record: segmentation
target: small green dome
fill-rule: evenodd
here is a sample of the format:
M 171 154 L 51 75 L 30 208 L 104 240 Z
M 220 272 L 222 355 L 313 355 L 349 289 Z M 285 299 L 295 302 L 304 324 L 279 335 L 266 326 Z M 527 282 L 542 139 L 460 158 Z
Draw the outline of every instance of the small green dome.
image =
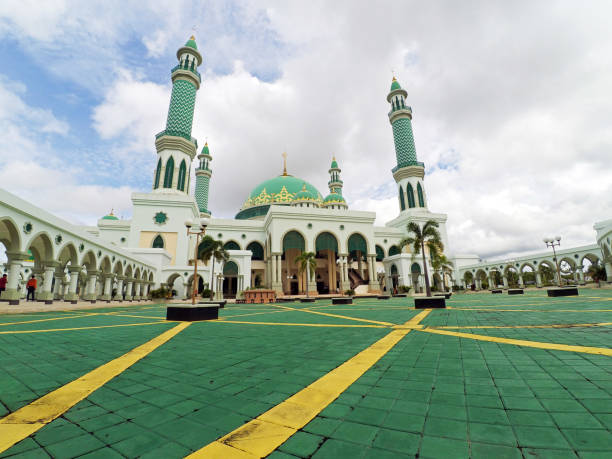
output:
M 401 88 L 400 84 L 398 83 L 395 77 L 393 77 L 392 83 L 391 85 L 391 89 L 389 90 L 393 91 Z
M 306 188 L 306 184 L 304 182 L 302 189 L 297 193 L 296 194 L 294 200 L 297 201 L 316 201 L 317 199 L 316 195 L 314 195 L 311 191 Z
M 102 217 L 102 220 L 119 220 L 119 218 L 117 218 L 114 214 L 112 209 L 111 212 L 109 214 Z
M 185 43 L 185 46 L 197 50 L 197 45 L 195 41 L 195 37 L 192 35 L 189 40 Z
M 208 143 L 206 142 L 202 149 L 201 154 L 208 155 L 210 155 L 209 150 Z
M 343 196 L 337 193 L 330 193 L 324 200 L 324 205 L 327 204 L 332 204 L 339 203 L 346 204 L 346 202 Z
M 331 167 L 332 169 L 336 168 L 340 168 L 338 166 L 338 164 L 336 160 L 335 157 L 334 157 L 331 163 Z

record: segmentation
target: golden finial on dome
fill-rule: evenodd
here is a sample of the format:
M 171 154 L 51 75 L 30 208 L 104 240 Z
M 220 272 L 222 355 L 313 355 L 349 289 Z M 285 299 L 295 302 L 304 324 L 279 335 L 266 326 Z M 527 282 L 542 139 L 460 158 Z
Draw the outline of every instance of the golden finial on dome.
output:
M 109 216 L 115 216 L 114 213 L 114 208 L 112 208 L 109 214 Z
M 332 159 L 334 161 L 336 161 L 335 154 L 333 154 Z
M 195 42 L 195 36 L 192 34 L 190 38 L 190 40 L 194 40 Z
M 303 192 L 307 191 L 306 187 L 306 184 L 304 181 L 303 186 L 301 191 L 305 191 Z
M 286 163 L 287 153 L 285 152 L 282 153 L 283 159 L 283 176 L 287 176 L 287 168 Z

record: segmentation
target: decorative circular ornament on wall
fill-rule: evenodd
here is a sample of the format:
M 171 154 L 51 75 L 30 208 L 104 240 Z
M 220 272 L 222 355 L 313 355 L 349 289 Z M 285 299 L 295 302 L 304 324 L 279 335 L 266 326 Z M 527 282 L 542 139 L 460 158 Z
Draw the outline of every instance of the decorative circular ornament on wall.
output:
M 98 252 L 98 257 L 101 257 L 102 253 L 100 249 Z
M 222 233 L 218 233 L 218 235 L 217 235 L 220 240 L 223 236 L 223 234 Z
M 30 234 L 33 228 L 33 226 L 31 222 L 25 222 L 23 226 L 23 230 L 25 234 Z
M 384 239 L 384 240 L 385 245 L 388 241 L 387 239 Z
M 124 243 L 126 242 L 126 238 L 125 237 L 121 237 L 120 240 L 123 244 Z
M 242 234 L 241 237 L 242 239 L 246 239 L 246 234 Z
M 344 228 L 344 225 L 340 225 L 340 230 L 344 230 L 345 226 Z
M 61 244 L 61 243 L 63 239 L 61 235 L 59 233 L 55 238 L 55 242 L 57 245 Z
M 155 224 L 162 225 L 166 223 L 168 219 L 167 215 L 165 212 L 161 212 L 161 211 L 155 214 L 153 218 Z
M 313 227 L 312 223 L 308 223 L 307 227 L 309 228 L 307 229 L 312 229 L 312 225 Z
M 81 252 L 83 251 L 85 247 L 83 243 L 82 242 L 79 246 L 79 251 Z

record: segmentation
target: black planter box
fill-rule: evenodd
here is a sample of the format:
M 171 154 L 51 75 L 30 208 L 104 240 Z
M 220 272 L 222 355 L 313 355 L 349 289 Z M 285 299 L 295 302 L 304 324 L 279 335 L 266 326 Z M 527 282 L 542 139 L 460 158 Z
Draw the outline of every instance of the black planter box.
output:
M 198 304 L 207 305 L 218 305 L 220 309 L 221 308 L 224 308 L 227 302 L 226 300 L 223 300 L 219 301 L 198 301 Z
M 578 288 L 575 286 L 569 286 L 567 287 L 555 288 L 551 288 L 547 289 L 547 293 L 548 297 L 571 296 L 579 296 Z
M 315 302 L 315 298 L 300 298 L 300 302 L 303 303 L 313 303 Z
M 450 299 L 452 294 L 450 293 L 435 293 L 434 296 L 437 297 L 444 297 L 446 299 Z
M 407 297 L 407 294 L 403 293 L 399 294 L 392 295 L 395 297 Z
M 493 294 L 501 294 L 503 293 L 502 289 L 492 289 L 491 292 Z
M 351 297 L 335 297 L 337 298 L 332 298 L 332 304 L 353 304 L 353 298 Z
M 278 303 L 289 303 L 294 302 L 297 300 L 290 298 L 277 298 L 276 301 Z
M 181 321 L 197 321 L 218 319 L 218 313 L 219 305 L 180 305 L 168 306 L 167 309 L 166 320 Z
M 414 299 L 415 305 L 415 309 L 443 308 L 445 308 L 445 303 L 446 299 L 441 296 L 433 297 L 415 297 Z
M 376 299 L 381 300 L 386 300 L 390 299 L 390 296 L 388 295 L 381 295 L 376 297 L 378 298 Z
M 508 289 L 508 293 L 509 295 L 524 294 L 524 290 L 522 289 Z

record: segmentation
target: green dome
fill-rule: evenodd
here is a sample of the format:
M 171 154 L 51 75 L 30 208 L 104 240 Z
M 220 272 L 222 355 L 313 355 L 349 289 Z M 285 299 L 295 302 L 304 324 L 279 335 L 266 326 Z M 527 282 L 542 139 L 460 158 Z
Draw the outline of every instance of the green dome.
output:
M 206 155 L 210 155 L 209 150 L 209 148 L 207 143 L 207 141 L 202 149 L 201 154 Z
M 185 43 L 185 46 L 188 47 L 192 48 L 196 50 L 198 49 L 195 41 L 195 37 L 192 35 L 189 40 Z
M 112 210 L 109 214 L 102 217 L 102 220 L 119 220 L 113 213 L 113 211 Z
M 335 158 L 332 160 L 331 167 L 332 169 L 337 168 L 338 168 L 338 164 Z
M 305 183 L 302 188 L 295 196 L 294 201 L 317 201 L 317 196 L 307 189 Z
M 401 89 L 401 87 L 400 85 L 395 78 L 394 76 L 391 85 L 391 89 L 389 90 L 393 91 L 399 89 Z
M 312 199 L 320 203 L 322 199 L 321 195 L 315 187 L 302 179 L 289 175 L 280 175 L 280 176 L 267 180 L 256 186 L 252 191 L 242 207 L 242 209 L 258 206 L 268 206 L 274 204 L 289 204 L 294 201 L 298 194 L 305 187 L 310 199 Z
M 346 202 L 343 196 L 337 193 L 330 193 L 324 200 L 324 204 L 328 204 L 341 203 L 345 204 Z

